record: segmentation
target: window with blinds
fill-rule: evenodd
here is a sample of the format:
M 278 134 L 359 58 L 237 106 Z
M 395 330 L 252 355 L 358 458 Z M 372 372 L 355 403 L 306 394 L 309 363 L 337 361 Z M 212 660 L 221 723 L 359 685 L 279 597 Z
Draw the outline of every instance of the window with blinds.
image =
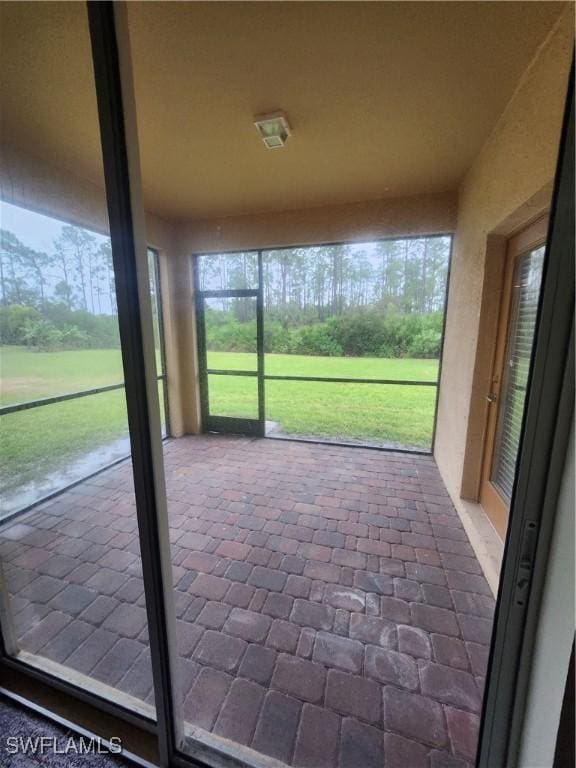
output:
M 491 476 L 491 481 L 496 487 L 506 502 L 510 504 L 517 462 L 521 428 L 524 410 L 528 377 L 533 345 L 545 247 L 543 246 L 518 257 L 514 270 L 510 314 L 495 443 Z

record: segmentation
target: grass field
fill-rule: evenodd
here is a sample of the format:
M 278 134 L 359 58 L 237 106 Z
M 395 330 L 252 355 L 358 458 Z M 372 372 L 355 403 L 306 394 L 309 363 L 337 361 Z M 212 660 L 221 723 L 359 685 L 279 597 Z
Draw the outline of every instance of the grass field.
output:
M 268 381 L 266 385 L 266 419 L 277 423 L 284 433 L 352 440 L 364 440 L 426 448 L 430 446 L 436 391 L 435 387 Z M 14 492 L 18 487 L 59 469 L 82 455 L 127 434 L 124 393 L 120 390 L 7 415 L 0 419 L 0 462 L 3 492 Z M 1 347 L 0 352 L 1 387 L 0 403 L 8 404 L 117 383 L 123 379 L 119 350 L 86 350 L 44 353 L 17 347 Z M 266 374 L 325 376 L 436 381 L 438 361 L 311 357 L 287 355 L 266 355 Z M 217 415 L 256 417 L 256 379 L 243 377 L 210 376 L 210 413 Z M 213 368 L 255 370 L 254 355 L 240 353 L 210 352 L 208 365 Z

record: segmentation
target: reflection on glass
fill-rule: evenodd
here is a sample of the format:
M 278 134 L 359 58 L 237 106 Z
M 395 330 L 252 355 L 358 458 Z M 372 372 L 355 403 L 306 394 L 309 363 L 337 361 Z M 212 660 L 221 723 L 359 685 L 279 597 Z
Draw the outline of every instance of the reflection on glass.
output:
M 0 7 L 3 42 L 1 56 L 2 158 L 10 172 L 2 180 L 0 271 L 0 330 L 3 406 L 25 402 L 27 409 L 0 414 L 3 516 L 0 522 L 0 554 L 8 607 L 1 624 L 12 626 L 10 651 L 24 662 L 154 718 L 154 702 L 131 458 L 94 474 L 106 464 L 130 453 L 114 280 L 86 5 L 79 3 L 16 3 Z M 113 386 L 118 388 L 48 404 L 38 400 Z

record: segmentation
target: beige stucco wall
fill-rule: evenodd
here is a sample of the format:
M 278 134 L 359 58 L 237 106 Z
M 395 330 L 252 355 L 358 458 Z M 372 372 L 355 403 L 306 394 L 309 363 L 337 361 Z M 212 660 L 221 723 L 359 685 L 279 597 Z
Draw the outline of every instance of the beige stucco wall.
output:
M 368 202 L 241 216 L 184 223 L 179 228 L 177 242 L 179 252 L 194 253 L 210 251 L 317 244 L 329 242 L 358 241 L 406 235 L 450 233 L 454 230 L 456 210 L 456 196 L 452 193 L 437 194 L 385 199 Z
M 544 42 L 519 84 L 513 97 L 466 176 L 459 190 L 457 222 L 455 233 L 435 450 L 435 457 L 446 485 L 454 499 L 460 496 L 465 461 L 477 461 L 481 455 L 483 435 L 477 417 L 469 435 L 469 418 L 471 409 L 487 392 L 473 389 L 475 370 L 486 369 L 485 351 L 479 338 L 483 289 L 486 280 L 490 283 L 495 277 L 486 272 L 486 255 L 489 235 L 508 235 L 535 217 L 547 205 L 555 169 L 573 41 L 574 11 L 569 8 Z

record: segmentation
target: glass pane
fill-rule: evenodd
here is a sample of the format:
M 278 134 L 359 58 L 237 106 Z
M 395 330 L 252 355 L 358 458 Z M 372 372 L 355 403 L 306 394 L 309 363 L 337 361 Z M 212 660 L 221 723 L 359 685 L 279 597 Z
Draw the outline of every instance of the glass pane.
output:
M 62 489 L 113 462 L 130 454 L 130 448 L 124 391 L 122 389 L 7 414 L 0 421 L 0 456 L 2 471 L 2 508 L 0 518 L 26 507 L 49 494 Z
M 204 315 L 207 355 L 207 364 L 209 369 L 257 371 L 257 356 L 256 297 L 235 297 L 233 298 L 213 298 L 204 300 Z
M 542 271 L 545 248 L 541 247 L 517 259 L 514 271 L 507 345 L 499 409 L 491 480 L 498 488 L 504 499 L 510 504 L 513 489 L 532 352 L 541 284 Z
M 437 379 L 450 248 L 450 237 L 379 241 L 357 244 L 271 250 L 263 253 L 264 331 L 267 374 L 432 381 Z
M 257 252 L 239 252 L 237 253 L 230 253 L 212 254 L 197 256 L 199 284 L 202 290 L 258 289 L 258 273 Z
M 431 444 L 436 396 L 436 386 L 413 386 L 327 383 L 317 382 L 266 381 L 266 417 L 268 434 L 328 439 L 338 441 L 404 448 L 430 449 Z
M 252 377 L 220 375 L 208 375 L 209 403 L 209 415 L 214 416 L 223 416 L 253 419 L 258 419 L 258 381 L 256 377 Z
M 123 383 L 117 311 L 91 50 L 86 5 L 79 3 L 2 4 L 1 90 L 3 182 L 1 190 L 0 325 L 3 403 L 20 402 Z M 129 455 L 125 394 L 122 388 L 0 416 L 3 510 L 14 514 L 0 525 L 0 554 L 10 608 L 2 623 L 14 623 L 10 652 L 26 662 L 131 709 L 155 716 L 137 520 L 130 457 L 105 470 L 110 461 Z

